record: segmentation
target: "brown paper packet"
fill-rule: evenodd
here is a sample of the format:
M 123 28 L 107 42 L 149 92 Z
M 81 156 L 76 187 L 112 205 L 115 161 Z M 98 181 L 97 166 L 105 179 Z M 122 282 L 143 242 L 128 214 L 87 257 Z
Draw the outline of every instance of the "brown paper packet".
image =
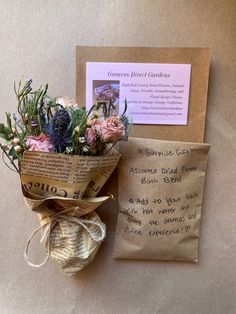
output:
M 135 138 L 130 138 L 129 142 L 120 144 L 120 151 L 122 155 L 118 168 L 118 178 L 119 210 L 114 251 L 114 258 L 142 259 L 188 261 L 196 262 L 198 258 L 198 243 L 202 201 L 207 157 L 210 145 L 193 143 L 164 141 Z

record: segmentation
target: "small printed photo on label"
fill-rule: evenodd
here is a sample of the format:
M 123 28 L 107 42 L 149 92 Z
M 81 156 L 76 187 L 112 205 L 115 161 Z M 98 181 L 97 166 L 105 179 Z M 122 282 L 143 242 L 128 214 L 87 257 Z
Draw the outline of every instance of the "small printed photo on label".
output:
M 93 80 L 92 84 L 93 88 L 93 99 L 92 104 L 94 104 L 98 102 L 107 102 L 111 101 L 113 103 L 112 104 L 117 108 L 113 110 L 112 114 L 117 115 L 119 114 L 120 93 L 120 81 L 104 80 Z

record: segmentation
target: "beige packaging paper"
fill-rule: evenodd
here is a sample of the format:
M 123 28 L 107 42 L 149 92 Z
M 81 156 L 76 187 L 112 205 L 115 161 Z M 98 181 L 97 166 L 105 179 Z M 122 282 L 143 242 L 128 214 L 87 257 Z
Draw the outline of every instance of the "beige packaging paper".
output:
M 26 204 L 30 209 L 38 213 L 41 226 L 34 231 L 27 243 L 25 256 L 30 265 L 38 267 L 43 266 L 50 256 L 57 264 L 61 270 L 69 276 L 74 274 L 83 268 L 92 261 L 105 235 L 106 228 L 94 210 L 107 200 L 111 196 L 95 197 L 107 180 L 117 165 L 120 155 L 116 153 L 103 156 L 74 156 L 68 155 L 26 151 L 21 164 L 21 180 L 23 193 Z M 47 256 L 44 262 L 38 265 L 33 264 L 28 257 L 28 250 L 31 239 L 39 229 L 43 229 L 43 235 L 41 241 L 46 248 Z
M 206 164 L 209 149 L 211 145 L 205 144 L 154 140 L 135 138 L 130 138 L 129 142 L 121 144 L 120 149 L 122 156 L 118 168 L 118 180 L 119 210 L 114 250 L 114 258 L 170 260 L 196 262 L 198 258 L 198 242 Z

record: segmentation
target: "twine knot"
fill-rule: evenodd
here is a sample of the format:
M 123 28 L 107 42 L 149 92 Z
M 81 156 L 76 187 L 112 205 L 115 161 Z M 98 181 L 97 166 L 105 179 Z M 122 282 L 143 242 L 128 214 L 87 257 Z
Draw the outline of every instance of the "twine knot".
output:
M 25 259 L 28 264 L 33 267 L 39 268 L 47 263 L 51 255 L 51 234 L 56 225 L 62 221 L 69 221 L 79 225 L 86 230 L 92 239 L 96 242 L 100 242 L 105 239 L 106 234 L 106 230 L 105 225 L 101 222 L 97 222 L 90 220 L 81 218 L 75 215 L 78 215 L 79 207 L 70 207 L 72 208 L 67 208 L 51 216 L 48 216 L 49 220 L 34 230 L 27 241 L 24 254 Z M 28 256 L 29 247 L 31 242 L 34 237 L 40 230 L 43 230 L 43 234 L 41 239 L 41 243 L 46 243 L 46 253 L 47 255 L 44 261 L 40 264 L 36 264 L 31 261 Z M 95 231 L 90 229 L 90 226 L 94 226 L 97 227 Z

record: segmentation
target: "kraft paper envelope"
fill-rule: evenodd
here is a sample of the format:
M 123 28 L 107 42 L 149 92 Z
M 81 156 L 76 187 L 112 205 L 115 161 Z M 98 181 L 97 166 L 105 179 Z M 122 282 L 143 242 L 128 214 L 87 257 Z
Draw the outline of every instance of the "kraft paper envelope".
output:
M 204 136 L 207 97 L 210 60 L 210 48 L 150 48 L 128 47 L 86 47 L 78 46 L 76 49 L 76 97 L 79 104 L 85 107 L 86 83 L 86 62 L 113 62 L 136 63 L 160 63 L 183 64 L 191 64 L 191 70 L 190 93 L 189 101 L 188 122 L 187 126 L 171 125 L 134 125 L 130 136 L 145 137 L 156 139 L 196 142 L 204 142 Z
M 120 150 L 122 156 L 118 168 L 118 178 L 119 210 L 115 242 L 114 257 L 118 258 L 139 259 L 168 260 L 197 262 L 198 256 L 198 245 L 199 231 L 205 174 L 206 162 L 210 145 L 193 143 L 154 140 L 137 138 L 130 138 L 129 142 L 121 143 Z

